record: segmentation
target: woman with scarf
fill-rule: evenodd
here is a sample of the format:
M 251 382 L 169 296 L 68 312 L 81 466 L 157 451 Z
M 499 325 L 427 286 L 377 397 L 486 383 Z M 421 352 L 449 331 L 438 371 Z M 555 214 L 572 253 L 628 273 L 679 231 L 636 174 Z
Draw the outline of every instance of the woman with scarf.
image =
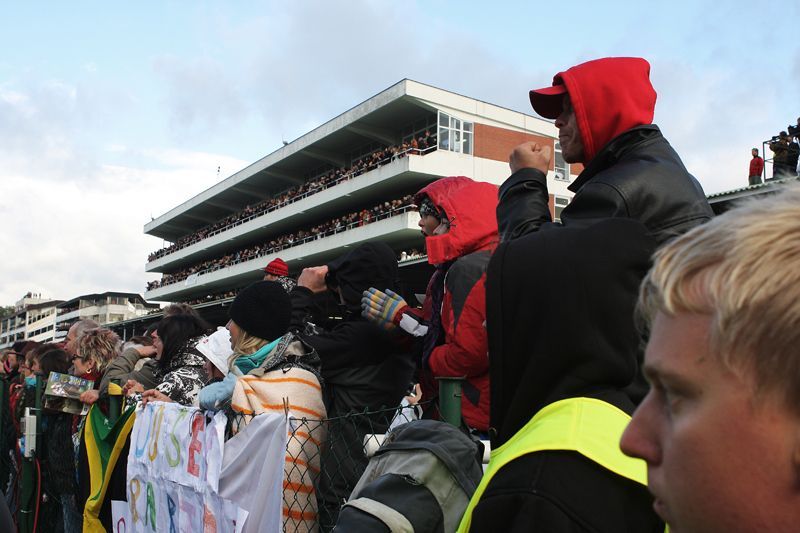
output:
M 291 317 L 291 302 L 289 296 L 280 284 L 272 281 L 259 281 L 243 289 L 231 304 L 228 325 L 233 353 L 230 359 L 230 371 L 223 381 L 206 386 L 200 393 L 200 407 L 214 410 L 229 404 L 236 417 L 232 424 L 234 432 L 242 429 L 252 416 L 264 413 L 289 413 L 291 427 L 285 460 L 284 501 L 283 514 L 285 531 L 311 531 L 317 529 L 317 509 L 315 489 L 319 468 L 319 450 L 325 435 L 321 420 L 327 416 L 322 396 L 319 355 L 310 346 L 288 331 Z

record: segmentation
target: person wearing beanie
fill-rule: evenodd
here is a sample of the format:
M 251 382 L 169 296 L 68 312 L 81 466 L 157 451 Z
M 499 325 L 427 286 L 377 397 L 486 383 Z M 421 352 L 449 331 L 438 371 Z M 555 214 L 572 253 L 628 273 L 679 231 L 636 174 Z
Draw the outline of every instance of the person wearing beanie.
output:
M 322 531 L 328 531 L 335 525 L 342 501 L 348 498 L 367 464 L 363 451 L 363 438 L 368 433 L 384 433 L 396 409 L 400 404 L 412 382 L 415 365 L 404 335 L 383 328 L 361 316 L 361 293 L 371 287 L 385 287 L 396 289 L 398 270 L 396 253 L 384 242 L 365 242 L 325 265 L 303 269 L 297 287 L 291 292 L 293 313 L 292 328 L 320 354 L 326 389 L 325 399 L 328 415 L 332 418 L 353 414 L 342 422 L 328 424 L 328 446 L 323 449 L 322 462 L 323 471 L 337 474 L 322 476 L 319 483 L 320 525 Z M 315 295 L 330 292 L 339 300 L 344 318 L 324 329 L 312 325 L 308 319 L 317 312 Z M 388 409 L 385 414 L 365 415 L 365 411 Z
M 308 531 L 316 530 L 317 518 L 316 513 L 317 505 L 315 491 L 320 464 L 319 444 L 324 440 L 323 425 L 314 421 L 326 418 L 327 414 L 323 400 L 319 357 L 312 347 L 289 331 L 292 308 L 290 297 L 279 283 L 272 281 L 259 281 L 248 286 L 239 293 L 231 304 L 227 328 L 230 333 L 230 345 L 233 352 L 228 361 L 230 371 L 222 381 L 208 385 L 200 392 L 200 408 L 217 409 L 229 404 L 233 412 L 239 414 L 232 422 L 232 431 L 237 432 L 247 425 L 252 416 L 264 413 L 284 414 L 284 405 L 288 405 L 289 415 L 300 427 L 294 433 L 287 446 L 284 491 L 284 515 L 294 522 L 287 530 Z
M 567 163 L 584 165 L 568 188 L 576 195 L 553 223 L 547 177 L 554 145 L 531 141 L 515 148 L 509 157 L 511 176 L 500 186 L 497 219 L 501 240 L 488 266 L 486 286 L 486 310 L 491 385 L 490 426 L 492 456 L 484 478 L 472 498 L 459 530 L 546 531 L 664 531 L 646 487 L 646 464 L 623 455 L 619 448 L 620 435 L 648 388 L 641 371 L 642 343 L 633 318 L 639 287 L 655 248 L 713 217 L 703 190 L 653 122 L 656 93 L 649 79 L 650 63 L 639 57 L 611 57 L 581 63 L 555 75 L 551 86 L 529 91 L 530 104 L 539 115 L 555 121 L 562 156 Z
M 285 289 L 288 294 L 296 285 L 296 281 L 289 277 L 289 269 L 287 263 L 280 258 L 276 258 L 269 263 L 263 270 L 264 274 L 263 281 L 274 281 L 280 284 Z

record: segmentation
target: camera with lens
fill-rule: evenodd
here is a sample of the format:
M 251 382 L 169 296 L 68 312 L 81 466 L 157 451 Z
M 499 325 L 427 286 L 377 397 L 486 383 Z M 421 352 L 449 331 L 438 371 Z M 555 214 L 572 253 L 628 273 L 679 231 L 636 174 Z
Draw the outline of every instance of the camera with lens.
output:
M 789 125 L 788 128 L 788 134 L 791 136 L 800 136 L 800 125 L 796 126 Z

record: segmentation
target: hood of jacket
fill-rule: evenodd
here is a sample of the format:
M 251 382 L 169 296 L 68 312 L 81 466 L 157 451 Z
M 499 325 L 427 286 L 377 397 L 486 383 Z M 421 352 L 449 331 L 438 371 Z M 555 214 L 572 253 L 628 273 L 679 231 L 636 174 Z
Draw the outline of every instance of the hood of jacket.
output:
M 426 236 L 426 249 L 429 263 L 435 265 L 451 261 L 478 250 L 495 248 L 498 238 L 498 229 L 496 215 L 498 200 L 498 186 L 484 182 L 479 182 L 463 176 L 453 176 L 440 179 L 421 189 L 415 196 L 415 202 L 418 206 L 424 197 L 428 197 L 436 206 L 444 210 L 450 225 L 449 231 L 441 235 Z
M 649 79 L 650 64 L 642 58 L 618 57 L 594 60 L 573 67 L 554 76 L 553 85 L 564 85 L 570 97 L 575 114 L 584 149 L 585 163 L 588 164 L 603 147 L 620 134 L 634 127 L 652 123 L 657 95 Z
M 326 277 L 326 282 L 329 287 L 339 287 L 348 310 L 360 316 L 362 292 L 372 287 L 396 289 L 398 274 L 397 258 L 393 250 L 386 244 L 382 242 L 368 242 L 360 245 L 348 253 L 339 257 L 328 264 L 328 273 Z

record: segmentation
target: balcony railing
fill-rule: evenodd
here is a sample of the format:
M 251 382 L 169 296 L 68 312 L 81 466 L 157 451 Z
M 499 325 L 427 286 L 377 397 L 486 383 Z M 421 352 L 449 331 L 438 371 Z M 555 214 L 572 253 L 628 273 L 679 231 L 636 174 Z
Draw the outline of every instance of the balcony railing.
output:
M 394 160 L 402 158 L 408 155 L 424 155 L 437 150 L 436 145 L 423 149 L 410 148 L 404 151 L 399 152 L 370 164 L 363 168 L 355 169 L 331 181 L 322 183 L 300 194 L 294 195 L 277 204 L 269 204 L 259 208 L 252 214 L 231 222 L 223 227 L 208 231 L 200 236 L 179 244 L 175 244 L 157 251 L 149 256 L 148 261 L 152 262 L 206 239 L 224 232 L 308 197 L 386 164 Z M 275 195 L 276 198 L 288 193 L 287 189 Z M 196 233 L 204 232 L 204 227 Z
M 201 276 L 248 261 L 272 254 L 310 242 L 359 227 L 366 226 L 375 222 L 393 217 L 407 212 L 416 210 L 415 206 L 408 205 L 371 217 L 368 223 L 361 220 L 344 225 L 311 235 L 307 237 L 295 240 L 262 250 L 257 253 L 245 255 L 227 262 L 194 272 L 182 274 L 166 283 L 162 283 L 158 280 L 149 283 L 146 289 L 149 291 L 182 282 L 191 276 Z

